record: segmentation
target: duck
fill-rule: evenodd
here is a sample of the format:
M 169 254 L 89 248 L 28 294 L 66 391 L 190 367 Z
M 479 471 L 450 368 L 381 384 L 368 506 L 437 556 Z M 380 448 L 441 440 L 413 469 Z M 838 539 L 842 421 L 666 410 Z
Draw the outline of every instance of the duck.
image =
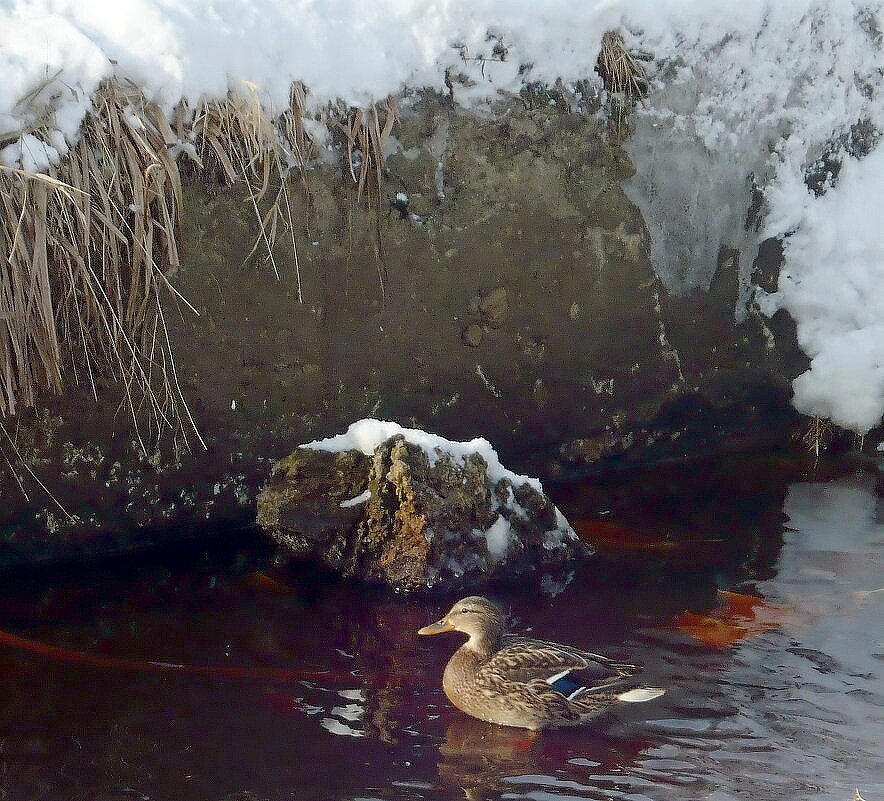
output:
M 496 605 L 480 595 L 460 599 L 443 618 L 420 629 L 418 635 L 429 636 L 454 631 L 466 634 L 468 638 L 448 661 L 443 674 L 442 685 L 445 694 L 453 705 L 468 715 L 493 724 L 536 731 L 585 724 L 615 704 L 645 702 L 658 698 L 666 692 L 662 688 L 638 686 L 638 666 L 566 645 L 506 633 L 503 615 Z

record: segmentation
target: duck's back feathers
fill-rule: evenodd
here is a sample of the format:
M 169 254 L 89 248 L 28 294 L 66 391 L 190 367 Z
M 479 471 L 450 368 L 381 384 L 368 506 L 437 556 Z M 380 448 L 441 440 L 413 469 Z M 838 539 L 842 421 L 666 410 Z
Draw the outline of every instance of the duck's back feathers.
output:
M 506 636 L 500 648 L 478 667 L 473 684 L 473 692 L 489 699 L 507 699 L 507 706 L 521 714 L 522 719 L 536 722 L 531 728 L 553 725 L 569 725 L 589 719 L 611 704 L 616 695 L 635 683 L 632 677 L 637 670 L 635 665 L 612 660 L 603 656 L 561 644 L 520 637 Z M 508 722 L 500 717 L 493 722 Z
M 579 672 L 581 678 L 593 684 L 604 683 L 632 675 L 639 669 L 634 665 L 609 659 L 603 656 L 562 644 L 508 635 L 503 638 L 501 646 L 477 671 L 477 680 L 492 674 L 508 681 L 523 682 L 540 680 L 551 684 Z

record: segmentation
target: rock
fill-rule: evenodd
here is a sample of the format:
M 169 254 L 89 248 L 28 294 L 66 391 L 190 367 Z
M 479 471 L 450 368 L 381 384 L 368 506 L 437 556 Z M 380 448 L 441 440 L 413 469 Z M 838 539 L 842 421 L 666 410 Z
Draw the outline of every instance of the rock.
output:
M 483 336 L 483 332 L 481 327 L 476 322 L 465 327 L 462 333 L 462 341 L 467 345 L 471 347 L 477 347 L 481 344 Z
M 613 432 L 607 430 L 601 432 L 594 436 L 574 439 L 562 444 L 559 450 L 560 455 L 567 463 L 577 463 L 585 465 L 592 464 L 617 452 L 620 442 Z
M 498 287 L 485 295 L 480 302 L 478 311 L 482 316 L 484 322 L 491 327 L 495 328 L 501 326 L 508 310 L 508 297 L 507 290 L 502 287 Z
M 345 576 L 387 585 L 404 592 L 431 587 L 457 588 L 480 583 L 491 577 L 513 577 L 542 564 L 564 563 L 585 551 L 553 502 L 529 482 L 516 483 L 508 477 L 489 479 L 487 460 L 477 451 L 463 457 L 437 449 L 432 455 L 400 434 L 379 443 L 371 457 L 354 450 L 335 452 L 300 448 L 276 465 L 258 500 L 258 521 L 275 541 L 298 557 L 314 559 Z
M 259 238 L 248 190 L 241 181 L 227 188 L 210 175 L 184 175 L 178 271 L 174 289 L 199 307 L 200 314 L 166 315 L 181 390 L 207 448 L 201 448 L 186 424 L 189 446 L 169 429 L 156 449 L 135 434 L 152 432 L 150 404 L 138 404 L 137 427 L 117 413 L 125 386 L 106 386 L 96 404 L 89 382 L 67 382 L 63 395 L 43 394 L 38 407 L 3 421 L 26 465 L 0 457 L 0 569 L 138 552 L 196 536 L 218 535 L 254 521 L 254 501 L 273 457 L 378 407 L 391 417 L 421 420 L 462 440 L 480 429 L 515 455 L 520 472 L 572 476 L 629 463 L 636 466 L 755 442 L 766 449 L 795 447 L 806 425 L 790 406 L 793 380 L 810 366 L 785 310 L 766 321 L 753 313 L 735 326 L 739 271 L 720 267 L 706 292 L 665 293 L 640 238 L 647 225 L 619 183 L 632 173 L 626 153 L 597 113 L 562 112 L 541 95 L 497 98 L 493 115 L 453 114 L 448 97 L 426 98 L 402 111 L 392 143 L 407 150 L 389 154 L 381 194 L 390 198 L 407 185 L 411 203 L 437 209 L 421 227 L 352 201 L 335 157 L 310 166 L 310 193 L 289 190 L 294 224 L 312 233 L 296 255 L 282 247 L 275 256 L 282 271 L 305 281 L 302 304 L 294 282 L 243 281 L 241 243 Z M 763 287 L 774 292 L 784 244 L 775 239 L 762 242 L 754 274 Z M 608 425 L 620 436 L 637 431 L 629 452 L 560 444 L 597 436 Z M 479 349 L 462 344 L 462 331 L 473 322 L 484 331 Z M 390 281 L 379 281 L 375 266 L 380 241 Z M 525 352 L 524 338 L 542 336 L 544 349 Z M 352 211 L 351 235 L 341 236 L 342 213 Z M 647 447 L 640 430 L 654 431 L 654 447 Z M 94 442 L 101 447 L 101 460 L 87 455 Z M 704 405 L 679 407 L 699 395 Z M 866 436 L 867 449 L 884 436 Z
M 289 456 L 274 465 L 269 480 L 258 497 L 258 524 L 271 532 L 275 540 L 297 556 L 309 557 L 321 550 L 324 562 L 335 571 L 348 572 L 346 561 L 348 549 L 347 534 L 360 520 L 363 511 L 357 506 L 340 505 L 362 494 L 368 483 L 372 460 L 359 452 L 352 450 L 337 454 L 333 460 L 327 452 L 299 448 Z

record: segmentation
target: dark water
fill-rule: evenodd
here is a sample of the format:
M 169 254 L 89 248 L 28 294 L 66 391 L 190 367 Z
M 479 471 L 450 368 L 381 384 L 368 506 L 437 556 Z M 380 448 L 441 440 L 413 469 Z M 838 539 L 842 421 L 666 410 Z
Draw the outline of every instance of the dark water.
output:
M 268 553 L 252 542 L 162 558 L 151 564 L 117 565 L 63 576 L 7 578 L 0 597 L 0 629 L 66 649 L 124 659 L 327 671 L 310 679 L 239 678 L 69 663 L 0 646 L 0 801 L 143 799 L 380 799 L 493 798 L 549 800 L 575 798 L 658 799 L 851 799 L 857 787 L 868 801 L 884 798 L 884 593 L 855 595 L 884 586 L 884 534 L 874 476 L 823 477 L 766 461 L 745 460 L 666 469 L 621 481 L 550 488 L 569 518 L 613 522 L 638 532 L 626 549 L 611 543 L 568 576 L 490 590 L 509 614 L 513 629 L 644 662 L 649 683 L 669 688 L 660 701 L 622 707 L 588 727 L 545 733 L 536 739 L 467 718 L 447 704 L 439 678 L 458 636 L 418 639 L 414 630 L 443 613 L 451 599 L 400 599 L 297 573 L 286 575 L 291 592 L 252 573 L 272 571 Z M 673 625 L 683 611 L 721 615 L 719 588 L 763 597 L 768 626 L 727 647 L 714 649 Z

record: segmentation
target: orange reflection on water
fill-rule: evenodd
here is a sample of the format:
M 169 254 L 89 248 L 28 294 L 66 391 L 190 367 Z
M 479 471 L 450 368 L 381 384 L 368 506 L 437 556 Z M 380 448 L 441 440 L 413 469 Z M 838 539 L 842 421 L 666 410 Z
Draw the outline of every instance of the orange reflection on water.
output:
M 766 631 L 782 626 L 785 621 L 793 617 L 793 610 L 783 605 L 769 603 L 759 597 L 721 590 L 717 593 L 722 604 L 708 615 L 701 615 L 687 610 L 673 620 L 675 628 L 687 634 L 703 644 L 713 648 L 726 648 L 752 636 L 757 636 Z
M 588 519 L 579 519 L 572 522 L 572 526 L 584 541 L 601 551 L 624 552 L 650 552 L 677 553 L 694 556 L 707 550 L 712 546 L 720 544 L 722 540 L 709 538 L 697 539 L 669 539 L 663 533 L 642 531 L 611 522 Z

